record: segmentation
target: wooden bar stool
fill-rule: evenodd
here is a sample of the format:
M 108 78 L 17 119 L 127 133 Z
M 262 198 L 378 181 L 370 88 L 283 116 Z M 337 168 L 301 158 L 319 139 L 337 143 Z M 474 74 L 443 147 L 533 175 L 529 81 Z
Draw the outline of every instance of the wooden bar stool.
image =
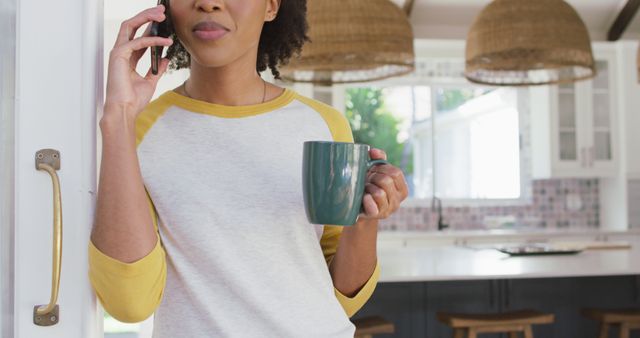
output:
M 591 309 L 587 308 L 582 310 L 582 314 L 586 317 L 598 321 L 600 325 L 600 329 L 599 338 L 608 338 L 609 327 L 615 327 L 619 328 L 619 338 L 630 338 L 630 331 L 640 329 L 640 309 L 613 309 L 609 310 L 599 309 Z
M 383 318 L 379 316 L 371 316 L 352 320 L 353 323 L 356 327 L 354 338 L 372 338 L 376 334 L 391 333 L 395 333 L 395 327 L 393 323 L 388 321 Z
M 533 338 L 532 324 L 549 324 L 554 322 L 554 315 L 531 310 L 516 311 L 494 314 L 467 314 L 438 312 L 437 316 L 439 321 L 447 325 L 453 329 L 454 338 L 464 338 L 466 333 L 468 338 L 477 338 L 478 334 L 483 333 L 509 333 L 509 338 L 518 338 L 518 333 L 522 332 L 525 338 Z

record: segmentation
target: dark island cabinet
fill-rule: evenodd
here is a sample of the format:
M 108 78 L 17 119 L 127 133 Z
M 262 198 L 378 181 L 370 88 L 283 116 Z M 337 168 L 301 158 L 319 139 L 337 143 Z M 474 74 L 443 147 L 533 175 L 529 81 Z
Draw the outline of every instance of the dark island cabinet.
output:
M 379 283 L 371 299 L 353 318 L 357 318 L 372 315 L 380 315 L 396 324 L 396 332 L 392 335 L 376 335 L 380 338 L 389 337 L 452 338 L 452 330 L 436 320 L 437 311 L 480 313 L 491 313 L 528 308 L 555 314 L 555 324 L 534 326 L 535 338 L 589 338 L 598 336 L 598 324 L 581 316 L 580 310 L 585 307 L 608 308 L 640 308 L 640 276 L 606 276 L 601 277 L 545 278 L 523 279 L 477 280 Z M 508 338 L 503 334 L 483 334 L 481 338 Z M 640 338 L 640 331 L 634 331 L 630 338 Z

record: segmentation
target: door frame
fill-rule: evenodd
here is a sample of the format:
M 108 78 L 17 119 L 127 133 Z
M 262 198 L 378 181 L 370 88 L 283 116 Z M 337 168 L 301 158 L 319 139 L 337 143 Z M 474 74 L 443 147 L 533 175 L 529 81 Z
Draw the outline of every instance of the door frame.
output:
M 16 9 L 16 0 L 0 0 L 0 31 L 5 32 L 3 42 L 0 46 L 0 165 L 0 295 L 0 337 L 14 337 L 14 331 L 12 319 L 14 303 L 14 284 L 11 272 L 14 268 L 14 248 L 12 239 L 14 235 L 14 166 L 14 102 L 11 98 L 15 96 L 15 81 Z

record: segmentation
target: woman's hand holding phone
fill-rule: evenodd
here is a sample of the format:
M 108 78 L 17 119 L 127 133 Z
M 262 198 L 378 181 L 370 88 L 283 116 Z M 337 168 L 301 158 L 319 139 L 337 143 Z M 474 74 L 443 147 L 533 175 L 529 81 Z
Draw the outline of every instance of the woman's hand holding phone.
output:
M 157 75 L 152 74 L 151 67 L 144 77 L 136 72 L 138 62 L 148 47 L 157 46 L 169 46 L 173 43 L 171 38 L 149 36 L 151 24 L 150 23 L 143 35 L 134 39 L 136 31 L 144 24 L 153 21 L 161 22 L 165 20 L 164 5 L 160 5 L 143 11 L 122 23 L 115 44 L 109 55 L 106 95 L 103 119 L 109 115 L 126 113 L 129 118 L 134 119 L 150 101 L 156 88 L 159 79 L 167 69 L 169 62 L 168 58 L 161 58 Z

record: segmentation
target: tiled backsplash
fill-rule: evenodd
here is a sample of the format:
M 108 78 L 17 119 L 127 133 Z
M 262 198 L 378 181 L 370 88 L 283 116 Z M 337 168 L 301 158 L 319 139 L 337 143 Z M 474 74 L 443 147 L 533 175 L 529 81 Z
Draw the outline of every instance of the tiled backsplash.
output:
M 595 228 L 599 226 L 599 188 L 597 179 L 553 179 L 549 180 L 533 180 L 532 185 L 532 198 L 517 205 L 473 206 L 448 206 L 445 199 L 442 204 L 444 222 L 449 224 L 449 228 L 458 230 L 467 229 L 507 228 L 520 227 L 559 228 Z M 379 229 L 388 231 L 399 230 L 437 230 L 437 221 L 438 215 L 429 207 L 402 207 L 387 219 L 380 221 Z M 639 180 L 636 197 L 636 201 L 640 203 L 640 182 Z M 639 214 L 635 219 L 640 220 Z
M 640 229 L 640 179 L 636 179 L 628 181 L 628 190 L 629 212 L 629 218 L 630 228 L 635 228 Z

